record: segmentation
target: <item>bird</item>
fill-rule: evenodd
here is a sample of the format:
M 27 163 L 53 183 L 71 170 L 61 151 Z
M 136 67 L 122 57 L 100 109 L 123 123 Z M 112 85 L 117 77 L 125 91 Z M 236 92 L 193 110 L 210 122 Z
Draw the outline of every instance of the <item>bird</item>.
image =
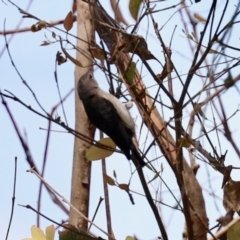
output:
M 77 90 L 79 97 L 83 104 L 84 108 L 89 120 L 94 126 L 103 132 L 110 137 L 124 154 L 129 161 L 134 157 L 142 167 L 146 165 L 138 150 L 135 129 L 135 125 L 134 121 L 125 105 L 121 102 L 113 95 L 102 90 L 99 86 L 93 75 L 93 70 L 91 67 L 85 74 L 81 76 L 78 82 Z

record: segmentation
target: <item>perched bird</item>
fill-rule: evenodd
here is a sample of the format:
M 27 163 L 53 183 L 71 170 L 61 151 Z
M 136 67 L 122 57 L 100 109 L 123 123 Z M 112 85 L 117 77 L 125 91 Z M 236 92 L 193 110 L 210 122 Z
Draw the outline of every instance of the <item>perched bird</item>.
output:
M 116 97 L 106 92 L 99 88 L 98 84 L 93 76 L 93 70 L 91 69 L 86 73 L 79 79 L 78 86 L 78 92 L 79 96 L 82 101 L 87 115 L 92 124 L 96 126 L 100 130 L 110 137 L 115 143 L 123 152 L 128 160 L 132 159 L 133 156 L 139 163 L 143 167 L 145 164 L 137 148 L 137 141 L 135 135 L 135 124 L 129 112 L 124 104 L 119 101 Z

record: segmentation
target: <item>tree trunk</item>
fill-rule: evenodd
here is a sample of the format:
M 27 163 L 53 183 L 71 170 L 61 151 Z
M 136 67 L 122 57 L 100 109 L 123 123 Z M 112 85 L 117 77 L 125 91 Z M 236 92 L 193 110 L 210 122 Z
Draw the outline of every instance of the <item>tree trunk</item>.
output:
M 80 51 L 77 51 L 77 59 L 82 65 L 87 67 L 81 68 L 76 66 L 75 73 L 75 130 L 83 134 L 88 137 L 92 138 L 94 137 L 95 129 L 90 123 L 85 113 L 82 103 L 79 98 L 77 91 L 77 86 L 79 78 L 87 71 L 92 64 L 91 58 L 87 48 L 89 48 L 88 44 L 89 40 L 93 38 L 93 29 L 91 21 L 91 16 L 89 6 L 88 4 L 80 0 L 76 0 L 77 10 L 77 34 L 78 38 L 83 40 L 77 40 L 77 46 Z M 72 176 L 71 193 L 71 203 L 80 211 L 86 216 L 88 216 L 89 206 L 90 187 L 91 171 L 91 163 L 85 161 L 85 154 L 86 150 L 90 147 L 90 144 L 85 141 L 75 137 L 74 147 L 73 162 Z M 73 209 L 70 209 L 69 219 L 69 223 L 75 225 L 82 229 L 87 229 L 87 222 L 80 217 Z

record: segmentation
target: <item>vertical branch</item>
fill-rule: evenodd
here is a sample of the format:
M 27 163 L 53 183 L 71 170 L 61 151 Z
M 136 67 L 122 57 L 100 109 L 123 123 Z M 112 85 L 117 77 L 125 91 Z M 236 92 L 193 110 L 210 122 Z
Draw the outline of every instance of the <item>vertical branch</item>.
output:
M 15 162 L 14 177 L 13 191 L 12 202 L 12 207 L 10 217 L 9 223 L 6 235 L 6 239 L 5 237 L 6 240 L 8 239 L 8 235 L 9 235 L 11 225 L 13 217 L 15 202 L 16 185 L 17 171 L 17 157 L 15 157 Z
M 45 148 L 44 152 L 44 156 L 42 164 L 42 167 L 41 176 L 44 177 L 45 169 L 46 168 L 47 156 L 49 144 L 50 139 L 51 127 L 51 123 L 53 122 L 49 121 L 48 126 L 46 140 Z M 40 212 L 41 204 L 41 202 L 43 182 L 40 182 L 39 189 L 37 205 L 37 211 Z M 40 224 L 40 216 L 41 215 L 37 214 L 37 225 L 39 228 Z
M 107 227 L 108 233 L 111 237 L 112 236 L 112 232 L 111 217 L 110 204 L 109 197 L 108 186 L 105 180 L 104 179 L 104 175 L 106 175 L 106 163 L 105 159 L 106 158 L 102 159 L 102 167 L 103 179 L 104 193 L 105 203 L 106 213 Z M 100 135 L 100 139 L 103 138 L 103 133 L 101 130 Z
M 75 137 L 73 157 L 72 179 L 71 190 L 71 203 L 86 216 L 88 216 L 89 207 L 90 183 L 91 163 L 85 161 L 85 151 L 89 148 L 90 144 L 80 139 Z M 93 29 L 91 19 L 91 14 L 89 4 L 80 0 L 76 0 L 77 10 L 77 35 L 81 40 L 77 40 L 77 47 L 81 52 L 77 52 L 77 59 L 85 68 L 76 67 L 75 72 L 75 86 L 76 88 L 79 78 L 90 68 L 86 66 L 91 66 L 92 62 L 85 56 L 89 56 L 88 45 L 89 40 L 93 38 Z M 77 91 L 75 91 L 75 130 L 91 138 L 94 138 L 95 129 L 90 123 L 86 115 L 82 104 L 78 96 Z M 69 219 L 69 223 L 78 226 L 79 228 L 87 230 L 87 222 L 77 214 L 77 212 L 70 209 Z

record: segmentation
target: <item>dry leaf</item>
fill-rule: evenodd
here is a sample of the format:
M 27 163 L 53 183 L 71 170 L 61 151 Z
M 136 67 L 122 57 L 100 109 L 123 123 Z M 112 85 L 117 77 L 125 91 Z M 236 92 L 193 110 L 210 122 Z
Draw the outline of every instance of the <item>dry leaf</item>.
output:
M 221 217 L 216 220 L 221 226 L 225 226 L 231 222 L 233 218 L 234 212 L 235 211 L 230 210 L 230 211 L 226 213 L 226 215 Z
M 192 16 L 196 17 L 194 18 L 201 22 L 206 22 L 206 19 L 202 17 L 202 16 L 197 13 L 193 13 L 195 14 Z
M 67 15 L 65 19 L 63 24 L 66 31 L 72 30 L 71 29 L 73 25 L 73 22 L 74 20 L 72 11 L 70 11 Z
M 110 185 L 114 186 L 115 184 L 115 183 L 114 179 L 109 176 L 106 174 L 104 174 L 104 180 Z
M 130 185 L 126 184 L 122 183 L 124 184 L 118 184 L 119 188 L 128 192 L 129 190 L 129 186 Z
M 222 185 L 222 189 L 224 187 L 227 182 L 231 180 L 231 179 L 230 175 L 233 167 L 231 166 L 233 165 L 231 165 L 227 166 L 224 170 L 223 180 Z
M 154 59 L 157 60 L 153 54 L 148 50 L 147 42 L 146 41 L 142 36 L 125 33 L 123 33 L 122 36 L 121 40 L 121 44 L 122 45 L 118 46 L 118 51 L 121 51 L 125 53 L 129 53 L 130 52 L 136 54 L 142 58 L 146 60 Z
M 81 63 L 76 59 L 75 59 L 69 54 L 68 53 L 63 47 L 62 43 L 62 39 L 60 37 L 60 42 L 61 48 L 66 57 L 72 62 L 76 65 L 80 67 L 83 67 Z
M 45 41 L 44 40 L 42 44 L 39 45 L 41 46 L 45 46 L 50 45 L 50 42 Z
M 41 28 L 46 28 L 48 25 L 46 21 L 42 21 L 42 20 L 37 23 Z
M 40 21 L 35 24 L 31 26 L 31 31 L 34 32 L 40 31 L 41 29 L 47 27 L 48 25 L 46 21 Z
M 116 0 L 110 0 L 111 6 L 114 13 L 116 19 L 119 24 L 120 22 L 126 25 L 127 27 L 128 25 L 128 24 L 124 18 L 121 11 L 119 7 L 119 4 L 117 4 Z
M 239 240 L 240 232 L 240 223 L 239 221 L 237 222 L 228 229 L 227 234 L 227 239 L 230 240 Z
M 36 24 L 35 24 L 31 26 L 31 31 L 34 32 L 40 31 L 42 28 L 40 25 Z
M 102 61 L 106 60 L 105 59 L 105 54 L 101 47 L 94 41 L 91 41 L 89 50 L 91 54 L 93 57 L 98 59 Z
M 60 65 L 68 61 L 67 60 L 67 59 L 63 57 L 61 53 L 59 51 L 57 54 L 57 61 L 58 65 Z
M 223 202 L 224 208 L 225 206 L 226 211 L 228 211 L 232 210 L 238 212 L 239 215 L 240 213 L 240 183 L 239 181 L 235 181 L 231 180 L 226 184 L 225 185 L 223 189 L 224 189 Z

